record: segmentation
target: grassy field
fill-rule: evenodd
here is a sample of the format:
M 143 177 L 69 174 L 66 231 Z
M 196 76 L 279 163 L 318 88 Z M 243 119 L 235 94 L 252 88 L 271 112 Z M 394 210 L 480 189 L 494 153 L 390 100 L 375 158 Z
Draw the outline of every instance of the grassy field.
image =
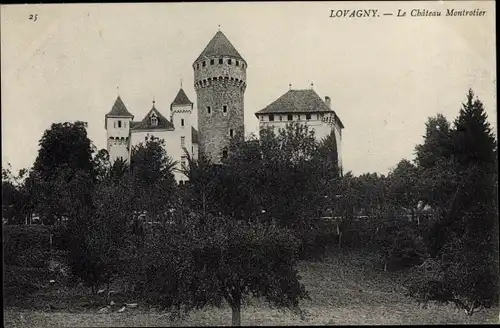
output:
M 259 300 L 249 300 L 242 310 L 242 325 L 350 325 L 457 324 L 498 323 L 498 309 L 484 310 L 470 317 L 450 306 L 440 306 L 431 304 L 428 308 L 421 308 L 415 301 L 404 296 L 404 290 L 399 283 L 404 277 L 403 273 L 391 273 L 383 272 L 374 264 L 373 257 L 368 253 L 350 252 L 341 254 L 333 254 L 321 262 L 301 262 L 300 267 L 302 279 L 311 296 L 311 300 L 304 301 L 301 306 L 305 314 L 302 318 L 289 312 L 270 308 Z M 80 327 L 185 326 L 210 326 L 231 325 L 231 312 L 229 308 L 211 308 L 193 312 L 185 319 L 174 322 L 170 321 L 167 313 L 139 306 L 121 313 L 98 314 L 96 308 L 88 308 L 82 288 L 80 297 L 75 297 L 75 289 L 71 290 L 61 287 L 57 283 L 43 287 L 29 299 L 19 298 L 17 304 L 4 309 L 4 327 L 45 327 L 76 326 Z

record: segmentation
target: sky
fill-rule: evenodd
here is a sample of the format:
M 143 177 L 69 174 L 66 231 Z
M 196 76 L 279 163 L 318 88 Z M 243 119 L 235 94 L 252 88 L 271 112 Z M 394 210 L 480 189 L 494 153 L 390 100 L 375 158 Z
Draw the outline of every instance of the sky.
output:
M 2 5 L 1 10 L 1 91 L 2 166 L 10 162 L 14 170 L 31 167 L 37 155 L 39 140 L 52 123 L 82 121 L 88 122 L 88 135 L 99 150 L 107 145 L 104 118 L 119 94 L 137 121 L 151 109 L 154 96 L 157 108 L 168 118 L 170 105 L 182 84 L 191 101 L 195 102 L 192 64 L 217 31 L 219 27 L 248 63 L 245 99 L 245 133 L 258 133 L 258 122 L 254 114 L 288 91 L 290 83 L 294 89 L 314 88 L 321 98 L 329 95 L 334 110 L 343 122 L 342 153 L 344 171 L 357 175 L 368 172 L 388 173 L 403 158 L 413 160 L 415 145 L 421 143 L 428 117 L 441 113 L 451 121 L 456 118 L 470 87 L 484 104 L 493 130 L 497 128 L 496 106 L 495 1 L 357 2 L 190 3 Z M 396 17 L 397 10 L 426 9 L 446 12 L 447 8 L 487 11 L 483 17 Z M 365 18 L 330 18 L 331 10 L 374 9 L 395 15 Z M 30 14 L 37 15 L 36 21 L 28 19 Z

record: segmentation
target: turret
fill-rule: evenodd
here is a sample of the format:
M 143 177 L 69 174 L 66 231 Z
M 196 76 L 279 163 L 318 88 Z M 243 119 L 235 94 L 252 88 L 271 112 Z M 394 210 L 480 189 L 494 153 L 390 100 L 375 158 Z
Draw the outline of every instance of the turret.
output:
M 170 108 L 171 112 L 171 121 L 176 129 L 190 129 L 192 125 L 192 115 L 193 103 L 189 99 L 183 89 L 181 88 L 178 93 L 174 100 L 171 104 Z
M 129 135 L 131 120 L 132 122 L 134 116 L 128 111 L 120 96 L 118 96 L 110 112 L 105 115 L 105 128 L 107 132 L 107 149 L 110 157 L 110 161 L 113 162 L 119 158 L 126 160 L 128 159 L 129 143 Z
M 239 133 L 244 134 L 244 94 L 246 87 L 246 75 L 247 63 L 222 32 L 218 31 L 193 64 L 194 76 L 194 85 L 197 95 L 199 143 L 200 150 L 215 163 L 219 163 L 222 157 L 227 156 L 227 148 L 230 138 Z

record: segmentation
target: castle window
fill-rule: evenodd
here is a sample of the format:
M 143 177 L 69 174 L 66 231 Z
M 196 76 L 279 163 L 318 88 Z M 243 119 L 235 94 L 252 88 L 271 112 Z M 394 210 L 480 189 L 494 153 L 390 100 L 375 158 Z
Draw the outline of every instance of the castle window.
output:
M 118 128 L 121 128 L 121 121 L 118 121 Z
M 310 120 L 311 118 L 311 114 L 306 114 L 306 120 Z
M 288 114 L 287 117 L 288 121 L 292 121 L 293 119 L 293 115 L 292 114 Z
M 184 119 L 181 119 L 181 126 L 184 127 L 185 123 L 184 124 Z
M 230 137 L 233 137 L 234 135 L 234 130 L 232 129 L 230 129 L 229 132 Z
M 232 65 L 232 60 L 230 59 L 228 59 L 228 65 Z
M 239 62 L 240 61 L 236 60 L 236 66 L 239 66 Z
M 223 114 L 227 114 L 227 105 L 223 105 Z
M 209 106 L 207 106 L 207 113 L 210 114 L 211 114 L 211 107 Z
M 214 59 L 211 59 L 210 61 L 210 65 L 214 65 Z
M 223 60 L 221 57 L 219 60 L 219 64 L 223 64 Z
M 185 145 L 185 137 L 183 136 L 181 136 L 181 147 L 183 147 L 184 149 Z
M 202 67 L 205 67 L 206 66 L 206 62 L 204 60 L 202 63 Z
M 269 117 L 269 121 L 274 121 L 274 114 L 270 114 Z

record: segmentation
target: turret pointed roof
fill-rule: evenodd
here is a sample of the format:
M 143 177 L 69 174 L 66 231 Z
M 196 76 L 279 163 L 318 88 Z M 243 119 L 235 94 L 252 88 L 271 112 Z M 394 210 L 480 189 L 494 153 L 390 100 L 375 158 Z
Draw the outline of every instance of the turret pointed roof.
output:
M 140 130 L 166 129 L 170 129 L 173 130 L 174 128 L 173 124 L 167 119 L 156 109 L 154 103 L 152 108 L 146 115 L 141 122 L 135 123 L 131 129 L 132 131 Z M 151 125 L 151 116 L 156 116 L 157 120 L 157 125 Z
M 171 105 L 189 105 L 193 104 L 189 99 L 188 97 L 182 88 L 181 88 L 178 93 Z
M 196 62 L 206 57 L 223 56 L 229 56 L 234 57 L 238 59 L 244 60 L 239 53 L 234 47 L 224 34 L 220 31 L 218 31 L 205 48 L 195 61 Z
M 107 117 L 134 117 L 127 109 L 120 96 L 118 96 L 110 112 L 107 113 L 106 116 Z

